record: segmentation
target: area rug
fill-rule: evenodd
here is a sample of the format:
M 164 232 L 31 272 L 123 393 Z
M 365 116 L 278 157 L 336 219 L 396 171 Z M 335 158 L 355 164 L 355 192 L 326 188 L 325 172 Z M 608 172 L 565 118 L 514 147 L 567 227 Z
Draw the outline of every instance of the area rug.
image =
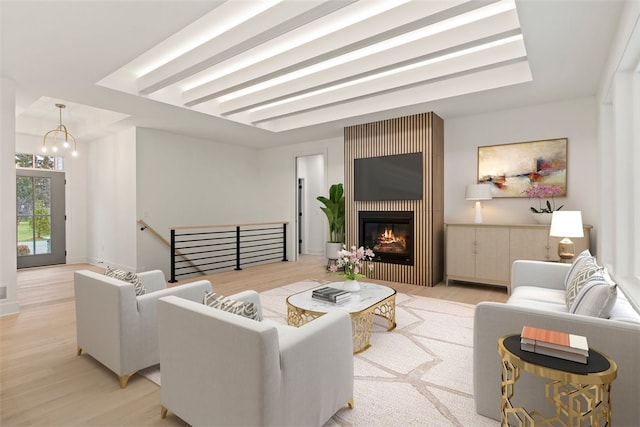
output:
M 354 409 L 342 408 L 323 427 L 380 426 L 499 426 L 497 421 L 475 414 L 472 391 L 472 349 L 473 305 L 399 293 L 396 297 L 396 330 L 386 332 L 386 321 L 382 319 L 373 326 L 370 348 L 354 357 Z M 286 297 L 294 293 L 309 289 L 324 283 L 316 281 L 304 281 L 260 293 L 264 317 L 286 325 Z M 156 366 L 139 373 L 160 385 L 160 372 Z

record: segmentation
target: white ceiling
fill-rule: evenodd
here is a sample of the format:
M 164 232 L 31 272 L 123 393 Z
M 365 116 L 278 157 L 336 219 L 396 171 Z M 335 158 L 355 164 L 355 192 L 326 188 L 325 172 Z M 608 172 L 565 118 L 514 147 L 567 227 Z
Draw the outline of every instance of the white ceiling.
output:
M 433 110 L 444 119 L 584 96 L 595 95 L 623 4 L 615 0 L 516 0 L 517 11 L 509 10 L 510 0 L 493 1 L 433 0 L 400 1 L 370 0 L 196 1 L 1 1 L 2 75 L 16 82 L 16 132 L 40 135 L 58 124 L 57 102 L 65 103 L 63 121 L 80 142 L 127 126 L 136 125 L 257 148 L 341 136 L 345 126 Z M 443 30 L 441 26 L 466 17 L 469 11 L 505 7 L 500 13 Z M 244 94 L 236 92 L 295 71 L 303 76 Z M 415 35 L 418 30 L 426 33 L 377 53 L 362 52 L 382 43 L 394 43 L 401 34 Z M 259 6 L 265 8 L 249 18 L 237 16 Z M 327 61 L 337 61 L 318 72 L 307 71 L 309 66 L 327 65 Z M 348 53 L 361 55 L 340 65 Z M 200 39 L 194 46 L 183 48 L 194 36 Z M 377 8 L 369 17 L 362 17 L 372 7 Z M 477 53 L 464 50 L 482 47 Z

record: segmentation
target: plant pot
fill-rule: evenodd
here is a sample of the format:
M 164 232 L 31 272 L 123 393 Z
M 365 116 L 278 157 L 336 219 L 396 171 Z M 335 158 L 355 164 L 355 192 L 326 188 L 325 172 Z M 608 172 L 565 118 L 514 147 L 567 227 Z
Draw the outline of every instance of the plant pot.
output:
M 551 223 L 552 217 L 552 213 L 547 213 L 545 212 L 541 213 L 537 213 L 531 212 L 532 215 L 537 223 L 541 224 L 550 225 Z
M 342 249 L 342 243 L 338 243 L 328 242 L 326 244 L 325 250 L 325 254 L 328 260 L 336 260 L 340 257 L 338 257 L 337 252 Z
M 358 281 L 356 280 L 350 280 L 346 279 L 344 282 L 343 287 L 344 290 L 350 292 L 358 292 L 360 289 L 360 285 Z

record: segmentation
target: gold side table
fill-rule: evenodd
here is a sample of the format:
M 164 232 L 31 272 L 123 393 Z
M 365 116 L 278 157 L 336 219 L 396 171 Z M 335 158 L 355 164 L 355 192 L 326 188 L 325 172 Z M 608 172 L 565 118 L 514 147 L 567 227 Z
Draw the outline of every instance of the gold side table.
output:
M 588 363 L 583 364 L 520 350 L 520 335 L 507 335 L 498 340 L 498 352 L 502 359 L 502 373 L 501 426 L 524 426 L 528 427 L 539 426 L 611 426 L 611 408 L 610 397 L 611 385 L 617 375 L 617 367 L 615 362 L 603 353 L 590 349 Z M 535 410 L 529 411 L 522 407 L 513 407 L 511 400 L 515 393 L 515 386 L 520 376 L 521 370 L 552 380 L 545 385 L 545 397 L 553 403 L 556 409 L 556 415 L 545 417 Z

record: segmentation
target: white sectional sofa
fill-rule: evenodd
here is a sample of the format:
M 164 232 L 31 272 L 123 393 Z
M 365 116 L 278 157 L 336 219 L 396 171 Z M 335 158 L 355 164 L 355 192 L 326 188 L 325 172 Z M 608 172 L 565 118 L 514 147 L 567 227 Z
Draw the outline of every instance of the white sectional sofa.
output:
M 590 347 L 606 354 L 616 362 L 618 368 L 617 379 L 613 382 L 611 394 L 612 425 L 622 427 L 640 426 L 640 315 L 632 306 L 618 287 L 615 302 L 607 319 L 570 313 L 566 301 L 565 278 L 572 265 L 558 263 L 534 261 L 515 261 L 512 270 L 512 294 L 506 303 L 484 302 L 477 305 L 474 320 L 474 394 L 476 410 L 479 414 L 499 420 L 501 399 L 501 360 L 497 351 L 497 342 L 500 337 L 509 334 L 519 334 L 525 325 L 551 329 L 586 336 Z M 537 410 L 545 414 L 554 414 L 554 409 L 544 397 L 544 379 L 523 372 L 516 386 L 514 405 Z

